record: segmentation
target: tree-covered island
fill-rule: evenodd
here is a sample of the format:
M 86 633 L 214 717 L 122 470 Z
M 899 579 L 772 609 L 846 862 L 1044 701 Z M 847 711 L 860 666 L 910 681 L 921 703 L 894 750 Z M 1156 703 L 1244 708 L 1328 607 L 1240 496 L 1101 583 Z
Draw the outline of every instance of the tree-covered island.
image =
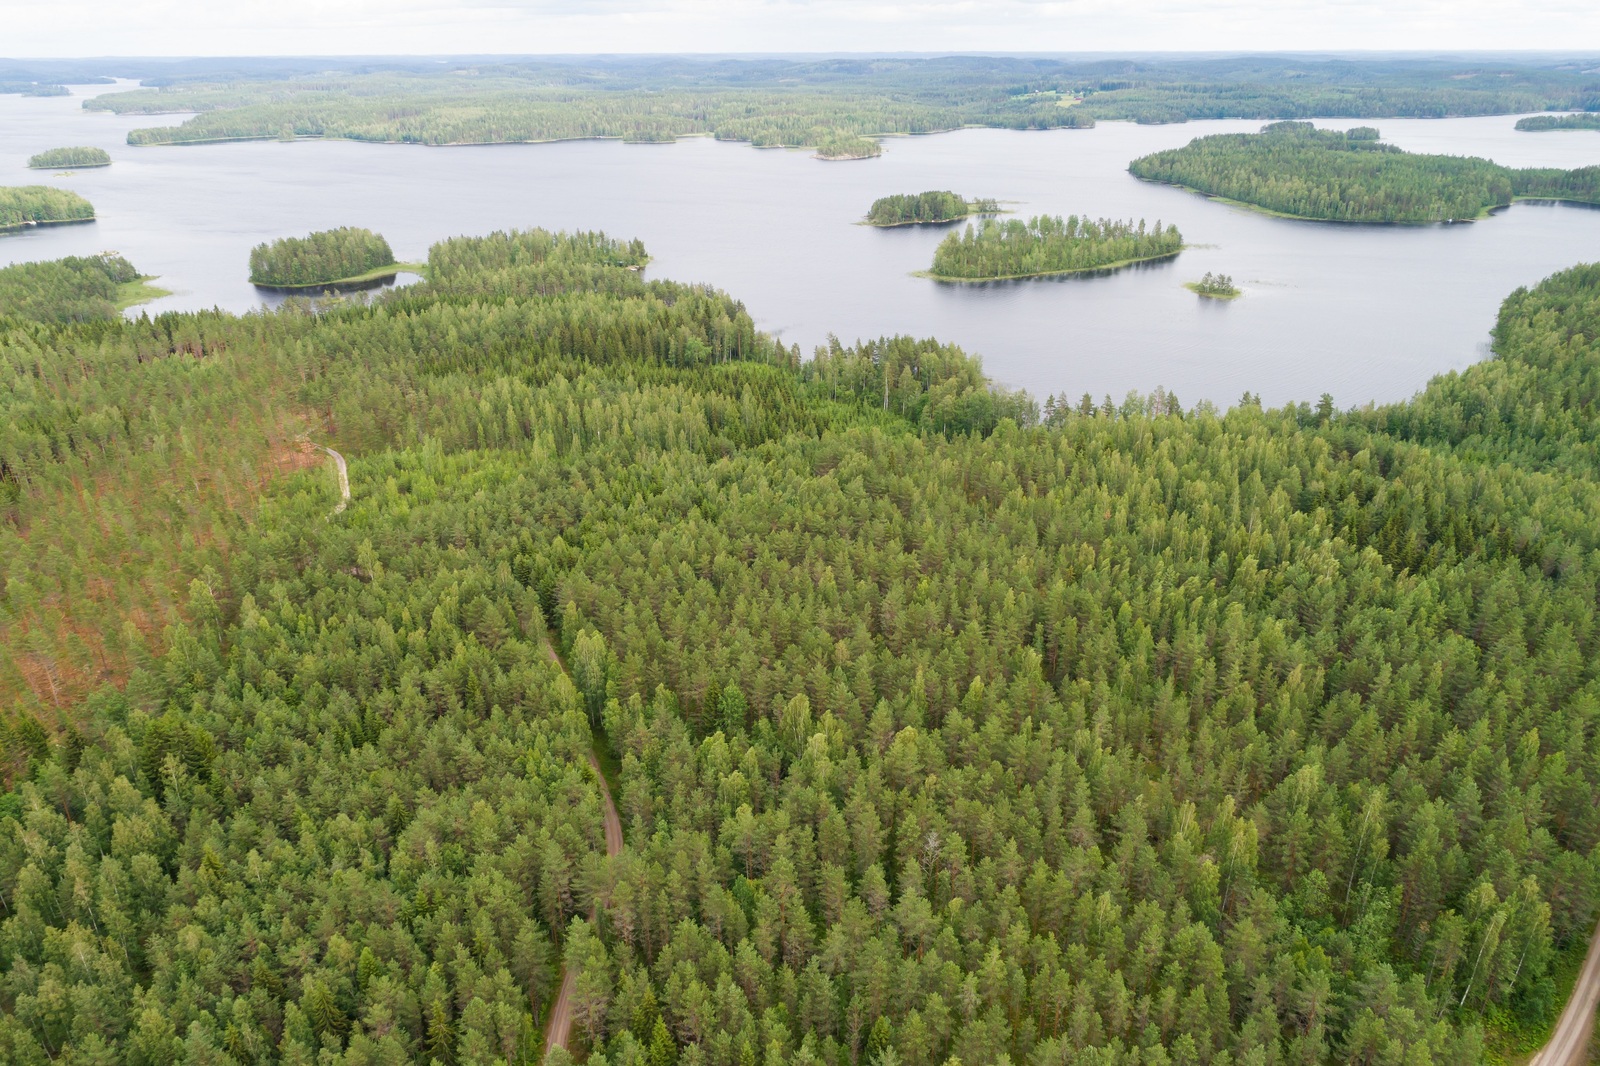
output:
M 92 221 L 95 217 L 94 208 L 88 200 L 71 191 L 38 185 L 32 186 L 0 187 L 0 230 L 15 229 L 31 225 Z
M 1555 199 L 1600 204 L 1600 167 L 1573 170 L 1508 168 L 1482 158 L 1408 153 L 1376 139 L 1376 131 L 1366 128 L 1345 132 L 1315 128 L 1309 121 L 1271 123 L 1255 134 L 1221 134 L 1197 138 L 1185 146 L 1134 159 L 1128 170 L 1141 179 L 1167 183 L 1286 217 L 1341 222 L 1418 223 L 1472 220 L 1519 199 Z
M 303 238 L 285 238 L 255 246 L 250 255 L 250 281 L 257 286 L 280 289 L 314 289 L 340 285 L 359 285 L 392 276 L 400 268 L 386 239 L 366 228 L 342 227 L 337 229 L 315 232 Z
M 1231 276 L 1226 274 L 1207 272 L 1199 281 L 1186 283 L 1185 287 L 1202 297 L 1225 301 L 1234 299 L 1242 295 L 1241 290 L 1235 285 Z
M 992 199 L 969 200 L 957 193 L 945 189 L 914 194 L 900 194 L 883 197 L 874 201 L 865 217 L 868 225 L 886 227 L 958 221 L 975 214 L 997 214 L 1000 210 L 998 202 Z
M 32 156 L 27 164 L 30 169 L 55 169 L 104 167 L 111 164 L 111 156 L 104 150 L 96 147 L 84 146 L 74 146 L 50 149 Z
M 114 317 L 120 310 L 169 294 L 164 290 L 154 286 L 129 261 L 111 252 L 89 257 L 68 257 L 53 261 L 21 263 L 0 269 L 0 315 L 49 323 L 83 322 Z
M 1110 269 L 1138 262 L 1171 257 L 1181 251 L 1184 243 L 1176 225 L 1147 225 L 1144 220 L 1094 220 L 1074 215 L 1064 219 L 1058 216 L 1038 216 L 1026 221 L 985 219 L 982 223 L 948 235 L 936 249 L 933 264 L 925 276 L 948 281 L 1004 280 Z
M 1542 115 L 1525 117 L 1515 123 L 1515 130 L 1527 132 L 1541 132 L 1563 130 L 1600 130 L 1600 113 L 1592 112 L 1579 112 L 1560 115 Z
M 874 158 L 881 155 L 883 150 L 880 142 L 876 139 L 842 130 L 830 130 L 816 139 L 816 158 L 827 161 L 841 161 Z

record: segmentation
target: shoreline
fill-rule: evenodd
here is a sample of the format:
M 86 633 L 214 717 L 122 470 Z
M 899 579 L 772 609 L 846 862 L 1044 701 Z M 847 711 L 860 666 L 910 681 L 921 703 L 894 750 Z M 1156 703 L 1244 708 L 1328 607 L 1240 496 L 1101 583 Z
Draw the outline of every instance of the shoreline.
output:
M 427 264 L 396 262 L 358 275 L 326 281 L 291 285 L 277 284 L 250 279 L 250 284 L 257 289 L 280 294 L 291 295 L 377 288 L 394 280 L 399 273 L 413 273 L 426 278 Z
M 914 272 L 910 276 L 950 283 L 979 283 L 1065 276 L 1103 272 L 1109 273 L 1123 268 L 1141 263 L 1164 261 L 1175 258 L 1190 246 L 1186 245 L 1174 251 L 1150 256 L 1140 257 L 1091 266 L 1050 271 L 1010 275 L 975 277 L 960 277 L 934 274 L 931 270 Z
M 1518 203 L 1567 203 L 1600 208 L 1596 201 L 1567 196 L 1539 195 L 1513 195 L 1509 204 L 1491 204 L 1471 218 L 1431 219 L 1422 220 L 1338 219 L 1297 215 L 1212 193 L 1180 183 L 1131 175 L 1140 181 L 1182 190 L 1201 196 L 1210 201 L 1239 208 L 1267 216 L 1289 220 L 1352 226 L 1410 226 L 1455 225 L 1483 220 Z
M 66 225 L 97 222 L 97 216 L 92 216 L 85 218 L 36 220 L 25 220 L 12 224 L 0 224 L 0 233 L 8 233 L 41 226 L 47 226 Z

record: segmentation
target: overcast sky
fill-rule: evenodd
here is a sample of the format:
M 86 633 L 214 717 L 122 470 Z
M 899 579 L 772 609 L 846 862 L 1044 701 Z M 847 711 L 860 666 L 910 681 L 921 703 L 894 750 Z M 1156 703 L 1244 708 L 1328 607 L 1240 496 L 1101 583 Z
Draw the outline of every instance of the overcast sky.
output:
M 238 55 L 798 51 L 1407 50 L 1527 49 L 1600 50 L 1600 0 L 1002 0 L 460 0 L 4 0 L 0 55 L 26 57 L 106 55 Z

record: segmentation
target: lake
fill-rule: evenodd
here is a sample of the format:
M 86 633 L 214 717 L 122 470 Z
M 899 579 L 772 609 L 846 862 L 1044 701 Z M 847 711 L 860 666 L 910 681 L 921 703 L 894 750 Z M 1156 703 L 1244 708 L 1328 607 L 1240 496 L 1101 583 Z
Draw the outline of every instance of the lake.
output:
M 1255 131 L 1260 121 L 1210 121 L 1164 126 L 1105 123 L 1095 129 L 1039 132 L 976 130 L 888 141 L 880 159 L 824 163 L 801 151 L 763 150 L 696 137 L 665 146 L 596 141 L 538 145 L 435 148 L 312 141 L 131 149 L 123 140 L 128 129 L 182 120 L 182 116 L 122 117 L 81 111 L 81 97 L 105 91 L 95 86 L 67 98 L 0 97 L 0 184 L 46 183 L 75 190 L 94 202 L 100 221 L 0 237 L 0 264 L 116 249 L 175 293 L 144 309 L 259 308 L 264 299 L 246 280 L 248 250 L 264 240 L 347 224 L 383 232 L 401 260 L 420 259 L 438 238 L 512 228 L 593 229 L 643 241 L 654 257 L 648 275 L 717 285 L 745 302 L 758 325 L 809 352 L 832 332 L 846 342 L 896 333 L 934 336 L 980 354 L 991 377 L 1037 394 L 1113 396 L 1163 386 L 1184 401 L 1234 402 L 1248 389 L 1272 404 L 1332 394 L 1340 406 L 1404 399 L 1435 375 L 1484 358 L 1497 306 L 1508 292 L 1575 263 L 1600 258 L 1600 210 L 1574 205 L 1520 204 L 1479 223 L 1414 227 L 1355 226 L 1279 220 L 1133 179 L 1124 169 L 1131 158 L 1214 132 Z M 936 188 L 1008 201 L 1017 214 L 1081 214 L 1177 223 L 1191 247 L 1174 260 L 1106 275 L 953 286 L 920 278 L 944 229 L 875 229 L 855 224 L 878 195 Z M 1475 119 L 1377 121 L 1385 139 L 1408 150 L 1483 155 L 1509 165 L 1578 166 L 1600 163 L 1600 132 L 1516 133 L 1513 116 Z M 25 170 L 26 157 L 47 147 L 97 145 L 113 153 L 114 166 L 62 176 Z M 1208 271 L 1231 274 L 1246 294 L 1232 303 L 1201 300 L 1182 287 Z

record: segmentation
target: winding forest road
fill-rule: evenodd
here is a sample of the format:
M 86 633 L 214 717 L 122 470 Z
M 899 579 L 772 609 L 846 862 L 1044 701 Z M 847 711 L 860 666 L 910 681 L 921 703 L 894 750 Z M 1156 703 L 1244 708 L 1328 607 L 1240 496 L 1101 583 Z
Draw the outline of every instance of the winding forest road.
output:
M 558 994 L 551 1008 L 545 1035 L 545 1056 L 554 1047 L 567 1048 L 572 1024 L 572 1001 L 575 991 L 575 973 L 563 964 L 563 974 Z M 622 853 L 623 837 L 620 818 L 607 782 L 595 752 L 591 750 L 588 755 L 602 799 L 605 843 L 608 856 L 614 857 Z M 565 673 L 566 667 L 552 645 L 546 642 L 546 650 L 551 660 Z M 590 922 L 596 921 L 597 913 L 593 907 L 590 913 Z
M 1570 998 L 1547 1044 L 1529 1060 L 1528 1066 L 1581 1066 L 1588 1061 L 1588 1052 L 1597 1009 L 1600 1005 L 1600 926 L 1595 934 Z
M 348 477 L 347 464 L 343 455 L 328 446 L 312 444 L 313 446 L 325 452 L 335 460 L 337 471 L 341 500 L 330 515 L 337 515 L 345 510 L 351 499 L 351 494 Z

